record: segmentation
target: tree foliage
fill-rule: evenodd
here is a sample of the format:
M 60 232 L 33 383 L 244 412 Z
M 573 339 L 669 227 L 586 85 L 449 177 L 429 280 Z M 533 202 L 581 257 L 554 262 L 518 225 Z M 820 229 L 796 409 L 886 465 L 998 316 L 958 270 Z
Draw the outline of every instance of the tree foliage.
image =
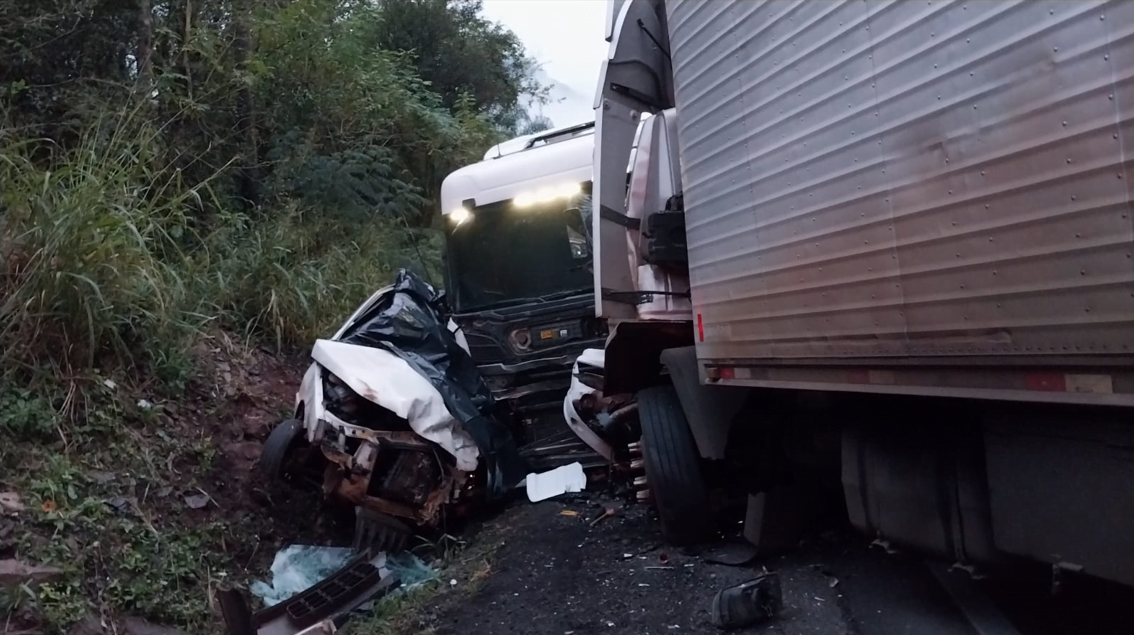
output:
M 409 263 L 436 270 L 436 239 L 431 236 L 441 181 L 450 171 L 479 158 L 487 147 L 534 124 L 524 108 L 546 92 L 531 78 L 535 66 L 514 34 L 483 17 L 479 0 L 7 0 L 0 4 L 0 225 L 0 320 L 0 370 L 49 366 L 147 365 L 156 359 L 147 343 L 217 322 L 264 333 L 279 343 L 306 344 L 383 281 L 392 267 Z
M 419 74 L 441 98 L 443 105 L 451 108 L 468 95 L 479 112 L 488 115 L 494 123 L 514 131 L 525 123 L 526 113 L 523 102 L 546 100 L 546 92 L 533 78 L 535 66 L 532 60 L 524 55 L 524 48 L 515 34 L 483 17 L 481 0 L 383 0 L 373 32 L 373 44 L 380 49 L 407 52 Z

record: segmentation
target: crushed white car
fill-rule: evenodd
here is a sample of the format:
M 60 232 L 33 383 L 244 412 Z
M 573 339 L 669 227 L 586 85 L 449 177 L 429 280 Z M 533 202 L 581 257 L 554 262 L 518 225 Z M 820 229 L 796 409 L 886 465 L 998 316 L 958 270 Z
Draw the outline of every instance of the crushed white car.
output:
M 522 480 L 525 473 L 507 429 L 493 417 L 491 396 L 473 367 L 463 335 L 454 323 L 443 316 L 440 294 L 412 274 L 403 270 L 394 285 L 378 291 L 359 307 L 331 338 L 316 341 L 312 350 L 312 361 L 297 392 L 294 418 L 278 425 L 265 442 L 260 467 L 273 479 L 292 479 L 305 468 L 318 470 L 325 495 L 357 507 L 359 521 L 391 531 L 377 531 L 378 540 L 395 540 L 415 529 L 438 525 L 443 509 L 474 496 L 500 494 Z

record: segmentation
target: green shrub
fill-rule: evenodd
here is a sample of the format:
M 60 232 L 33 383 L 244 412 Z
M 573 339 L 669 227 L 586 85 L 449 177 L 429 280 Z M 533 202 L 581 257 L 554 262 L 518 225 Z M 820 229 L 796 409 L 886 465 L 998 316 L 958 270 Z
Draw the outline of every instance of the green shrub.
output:
M 249 335 L 263 335 L 280 348 L 309 345 L 315 339 L 328 336 L 371 293 L 389 283 L 396 268 L 406 266 L 421 270 L 412 241 L 423 239 L 378 216 L 368 224 L 344 223 L 322 215 L 293 209 L 282 213 L 268 221 L 251 222 L 246 219 L 234 219 L 210 238 L 212 260 L 204 264 L 210 286 L 201 293 L 216 302 L 215 313 L 223 318 L 226 326 Z M 437 276 L 439 258 L 435 242 L 419 247 L 423 257 L 429 254 L 427 275 Z
M 154 129 L 127 116 L 114 125 L 104 122 L 92 126 L 75 149 L 57 154 L 45 169 L 32 155 L 54 150 L 48 142 L 0 138 L 0 269 L 0 357 L 5 369 L 50 370 L 67 375 L 100 366 L 136 368 L 146 362 L 146 352 L 179 347 L 200 322 L 191 312 L 182 271 L 185 258 L 180 247 L 189 231 L 189 209 L 200 199 L 203 186 L 185 187 L 176 170 L 164 169 L 156 158 L 160 150 Z

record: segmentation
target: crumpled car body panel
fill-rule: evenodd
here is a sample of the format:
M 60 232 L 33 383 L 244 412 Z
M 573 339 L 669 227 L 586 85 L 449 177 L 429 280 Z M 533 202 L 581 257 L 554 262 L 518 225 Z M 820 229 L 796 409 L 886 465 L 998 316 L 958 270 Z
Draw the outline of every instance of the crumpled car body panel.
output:
M 465 336 L 454 321 L 447 318 L 441 294 L 406 270 L 398 273 L 394 284 L 371 295 L 330 338 L 317 340 L 312 349 L 313 362 L 306 372 L 296 397 L 296 417 L 303 419 L 306 441 L 331 462 L 323 476 L 324 493 L 378 513 L 408 520 L 417 525 L 434 525 L 443 506 L 460 501 L 465 491 L 479 491 L 491 499 L 501 497 L 527 474 L 510 429 L 495 416 L 495 402 L 471 357 Z M 475 472 L 485 478 L 470 480 Z M 378 408 L 358 406 L 368 402 Z
M 589 447 L 608 460 L 613 460 L 613 448 L 589 427 L 577 410 L 576 405 L 583 396 L 595 394 L 597 390 L 582 382 L 580 378 L 580 366 L 588 366 L 598 369 L 604 368 L 605 356 L 605 351 L 601 349 L 585 349 L 573 365 L 571 383 L 563 404 L 564 416 L 570 429 Z
M 440 394 L 430 382 L 416 372 L 402 359 L 383 349 L 353 345 L 329 340 L 317 340 L 311 355 L 315 361 L 308 373 L 317 374 L 319 365 L 333 374 L 363 398 L 385 408 L 406 421 L 414 431 L 423 438 L 436 444 L 455 458 L 458 469 L 470 472 L 476 470 L 479 451 L 473 440 L 448 410 Z M 308 417 L 306 422 L 310 441 L 318 424 L 318 417 Z M 321 398 L 310 403 L 322 404 Z M 311 381 L 317 387 L 321 382 Z

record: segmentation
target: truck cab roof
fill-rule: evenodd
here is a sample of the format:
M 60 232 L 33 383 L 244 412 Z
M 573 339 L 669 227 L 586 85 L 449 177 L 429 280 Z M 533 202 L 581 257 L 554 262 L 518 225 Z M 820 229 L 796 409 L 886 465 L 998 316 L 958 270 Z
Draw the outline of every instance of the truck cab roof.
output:
M 443 214 L 447 215 L 457 208 L 482 205 L 508 200 L 543 188 L 585 183 L 591 181 L 594 140 L 594 123 L 590 122 L 514 139 L 494 147 L 485 157 L 491 157 L 453 172 L 443 182 L 441 192 Z

